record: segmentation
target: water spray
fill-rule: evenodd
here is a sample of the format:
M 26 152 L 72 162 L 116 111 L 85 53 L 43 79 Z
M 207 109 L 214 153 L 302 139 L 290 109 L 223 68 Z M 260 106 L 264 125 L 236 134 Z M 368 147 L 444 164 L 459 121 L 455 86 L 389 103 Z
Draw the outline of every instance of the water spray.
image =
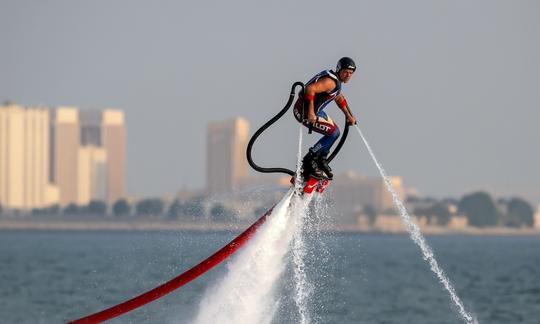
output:
M 294 229 L 291 223 L 292 219 L 289 215 L 289 207 L 295 191 L 291 189 L 278 205 L 274 209 L 273 213 L 266 223 L 261 226 L 249 243 L 235 256 L 227 266 L 227 273 L 217 282 L 208 288 L 199 306 L 199 311 L 192 323 L 222 323 L 226 324 L 241 323 L 271 323 L 279 304 L 279 299 L 275 292 L 276 285 L 286 267 L 286 257 L 292 238 Z
M 304 270 L 303 258 L 305 251 L 301 234 L 301 229 L 312 195 L 304 196 L 298 194 L 302 189 L 302 180 L 296 177 L 294 186 L 276 206 L 271 216 L 265 224 L 260 227 L 252 239 L 227 266 L 227 273 L 212 287 L 208 289 L 199 306 L 199 311 L 192 323 L 271 323 L 279 306 L 280 300 L 275 291 L 287 263 L 286 257 L 290 252 L 293 256 L 294 272 L 296 282 L 294 299 L 303 324 L 309 323 L 309 318 L 306 295 L 308 285 Z M 297 169 L 298 175 L 301 167 L 302 149 L 302 130 L 300 127 L 297 162 Z
M 458 296 L 451 282 L 437 262 L 433 251 L 426 241 L 417 224 L 414 223 L 404 205 L 394 189 L 391 181 L 382 166 L 377 159 L 372 149 L 358 125 L 355 126 L 363 141 L 380 174 L 384 181 L 388 191 L 391 193 L 394 204 L 398 209 L 402 220 L 414 243 L 419 246 L 422 252 L 424 260 L 428 262 L 432 271 L 436 274 L 440 282 L 448 292 L 452 301 L 457 308 L 462 319 L 469 324 L 477 324 L 478 322 L 476 318 L 466 311 L 464 306 L 461 300 Z
M 307 276 L 305 259 L 309 248 L 306 245 L 304 234 L 305 221 L 307 214 L 309 201 L 304 201 L 302 205 L 291 210 L 291 213 L 294 218 L 295 224 L 295 231 L 293 235 L 292 257 L 294 281 L 294 301 L 300 317 L 298 322 L 301 324 L 307 324 L 311 322 L 311 318 L 309 310 L 309 303 L 313 290 L 312 285 Z

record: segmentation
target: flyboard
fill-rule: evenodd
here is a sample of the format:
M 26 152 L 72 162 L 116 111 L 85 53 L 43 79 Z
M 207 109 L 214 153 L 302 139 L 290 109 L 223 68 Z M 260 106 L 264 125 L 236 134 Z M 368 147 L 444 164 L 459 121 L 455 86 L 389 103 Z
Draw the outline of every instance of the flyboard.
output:
M 271 214 L 274 206 L 261 216 L 257 221 L 226 245 L 209 257 L 178 276 L 150 290 L 130 299 L 100 311 L 69 322 L 73 324 L 88 323 L 100 323 L 114 318 L 141 307 L 170 293 L 189 283 L 216 266 L 233 254 L 249 241 L 258 229 L 267 219 Z M 295 88 L 298 86 L 304 87 L 303 83 L 295 82 L 292 87 L 288 102 L 284 108 L 273 118 L 261 127 L 252 137 L 248 145 L 247 152 L 247 158 L 250 165 L 259 172 L 270 173 L 276 172 L 291 175 L 291 182 L 294 187 L 297 175 L 294 171 L 284 168 L 262 168 L 254 163 L 251 156 L 251 150 L 254 143 L 258 136 L 271 125 L 285 114 L 290 107 L 295 96 Z M 308 176 L 307 179 L 302 179 L 300 188 L 296 189 L 294 194 L 303 195 L 309 195 L 315 192 L 322 193 L 329 184 L 329 179 L 316 179 Z M 332 160 L 341 148 L 348 134 L 348 127 L 346 127 L 341 139 L 333 153 L 328 157 L 328 161 Z M 302 174 L 298 176 L 302 178 Z

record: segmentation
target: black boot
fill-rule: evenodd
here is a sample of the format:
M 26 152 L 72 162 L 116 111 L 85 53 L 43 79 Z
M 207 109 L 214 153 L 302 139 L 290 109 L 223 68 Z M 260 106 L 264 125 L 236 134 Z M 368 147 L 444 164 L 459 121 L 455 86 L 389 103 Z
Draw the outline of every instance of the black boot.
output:
M 324 174 L 323 176 L 323 171 L 321 171 L 316 160 L 316 155 L 310 150 L 303 159 L 303 176 L 306 181 L 309 177 L 312 177 L 319 180 L 324 178 Z
M 327 176 L 329 180 L 332 180 L 333 179 L 333 175 L 332 170 L 328 163 L 326 154 L 320 154 L 319 156 L 318 154 L 316 161 L 320 170 L 322 170 Z

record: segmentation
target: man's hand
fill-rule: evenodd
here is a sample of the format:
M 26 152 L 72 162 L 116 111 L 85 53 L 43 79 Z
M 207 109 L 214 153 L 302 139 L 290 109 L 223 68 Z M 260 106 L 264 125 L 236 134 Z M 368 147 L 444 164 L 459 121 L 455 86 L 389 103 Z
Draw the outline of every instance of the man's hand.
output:
M 346 118 L 348 119 L 347 120 L 350 125 L 356 125 L 357 121 L 356 123 L 356 120 L 354 116 L 350 116 Z
M 317 116 L 313 113 L 308 113 L 308 119 L 309 123 L 314 124 L 317 122 Z

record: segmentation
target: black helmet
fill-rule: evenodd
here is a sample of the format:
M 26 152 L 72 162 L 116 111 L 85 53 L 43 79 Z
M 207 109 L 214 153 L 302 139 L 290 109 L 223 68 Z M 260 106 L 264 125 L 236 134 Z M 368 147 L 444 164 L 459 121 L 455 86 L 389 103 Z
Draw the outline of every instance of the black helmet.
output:
M 356 70 L 356 65 L 354 61 L 349 57 L 342 57 L 338 62 L 336 68 L 336 73 L 339 73 L 340 70 L 345 69 L 350 69 L 354 71 Z

